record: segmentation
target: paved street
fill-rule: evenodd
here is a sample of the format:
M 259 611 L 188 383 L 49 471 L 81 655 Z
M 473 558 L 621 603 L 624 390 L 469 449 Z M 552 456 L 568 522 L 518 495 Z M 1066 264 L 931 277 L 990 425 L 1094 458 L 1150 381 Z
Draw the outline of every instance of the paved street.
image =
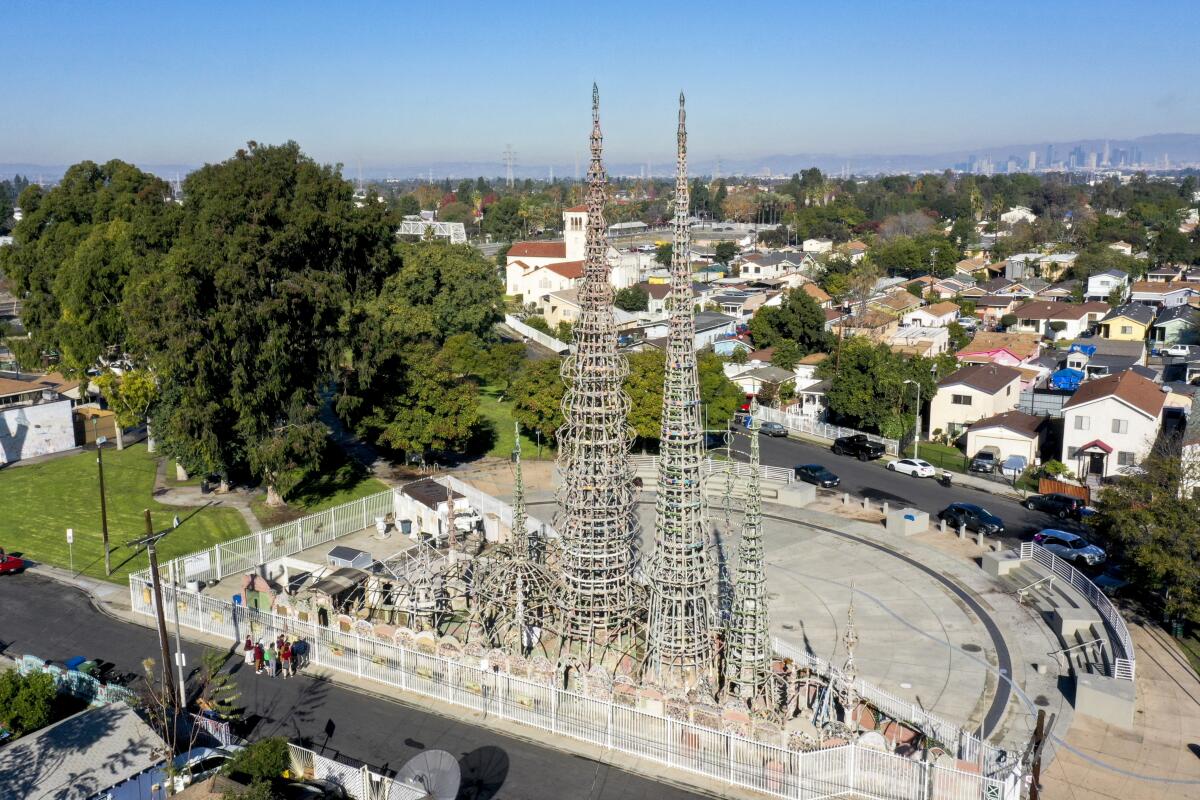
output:
M 1016 501 L 962 485 L 946 488 L 931 479 L 921 479 L 889 472 L 883 466 L 891 457 L 874 462 L 861 462 L 854 458 L 834 455 L 827 447 L 792 438 L 774 438 L 760 437 L 761 460 L 764 464 L 787 467 L 810 463 L 820 463 L 842 478 L 839 490 L 880 503 L 886 501 L 893 507 L 899 504 L 915 507 L 934 515 L 952 502 L 971 502 L 984 506 L 1004 520 L 1007 532 L 1004 541 L 1011 546 L 1028 537 L 1032 532 L 1047 527 L 1070 528 L 1070 524 L 1052 518 L 1041 512 L 1027 510 Z M 741 432 L 734 437 L 733 448 L 736 456 L 744 461 L 748 456 L 748 438 Z
M 627 773 L 610 766 L 454 721 L 384 698 L 354 691 L 330 682 L 303 676 L 288 680 L 258 676 L 240 665 L 240 655 L 231 661 L 248 719 L 255 723 L 253 738 L 280 734 L 332 757 L 340 755 L 386 770 L 396 770 L 413 755 L 426 748 L 448 750 L 464 765 L 464 798 L 589 798 L 619 800 L 647 798 L 689 799 L 698 795 Z M 11 658 L 29 654 L 60 662 L 77 654 L 112 662 L 122 671 L 142 673 L 141 659 L 158 655 L 157 637 L 151 629 L 114 620 L 96 610 L 84 593 L 35 574 L 0 578 L 0 609 L 4 609 L 0 632 L 0 651 Z M 190 668 L 200 664 L 202 647 L 183 642 Z M 470 766 L 481 778 L 473 783 L 467 779 Z

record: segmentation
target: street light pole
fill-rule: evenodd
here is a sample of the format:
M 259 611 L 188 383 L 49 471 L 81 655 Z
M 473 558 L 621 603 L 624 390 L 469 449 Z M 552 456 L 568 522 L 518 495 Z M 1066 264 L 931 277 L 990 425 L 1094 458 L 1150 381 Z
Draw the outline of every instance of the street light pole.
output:
M 916 405 L 914 425 L 914 459 L 919 458 L 919 439 L 921 427 L 920 406 L 920 383 L 910 379 L 905 379 L 904 384 L 914 384 L 916 387 Z
M 111 564 L 109 538 L 107 519 L 102 456 L 102 445 L 107 441 L 105 437 L 98 436 L 98 414 L 93 414 L 91 418 L 93 424 L 94 438 L 97 449 L 97 457 L 102 534 L 106 575 L 111 575 Z

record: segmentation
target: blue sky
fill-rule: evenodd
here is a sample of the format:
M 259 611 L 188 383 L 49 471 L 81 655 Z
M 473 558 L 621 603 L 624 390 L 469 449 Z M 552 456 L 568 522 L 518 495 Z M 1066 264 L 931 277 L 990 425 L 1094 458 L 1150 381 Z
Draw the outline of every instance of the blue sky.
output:
M 57 164 L 119 157 L 145 164 L 222 160 L 248 139 L 272 143 L 294 138 L 316 159 L 369 167 L 441 160 L 495 160 L 510 142 L 522 163 L 568 163 L 585 154 L 591 80 L 600 85 L 607 154 L 613 160 L 667 159 L 671 154 L 675 99 L 680 88 L 687 92 L 692 149 L 697 158 L 733 158 L 797 152 L 866 153 L 929 152 L 1053 139 L 1135 136 L 1159 132 L 1200 132 L 1200 98 L 1194 59 L 1200 16 L 1186 2 L 943 2 L 622 3 L 457 3 L 75 2 L 19 0 L 0 5 L 4 88 L 0 118 L 0 161 Z

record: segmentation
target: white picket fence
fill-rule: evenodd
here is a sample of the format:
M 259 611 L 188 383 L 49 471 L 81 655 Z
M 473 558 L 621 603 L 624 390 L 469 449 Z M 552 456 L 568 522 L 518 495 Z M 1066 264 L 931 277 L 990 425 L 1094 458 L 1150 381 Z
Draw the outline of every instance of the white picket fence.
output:
M 314 779 L 328 781 L 342 787 L 348 795 L 356 800 L 422 800 L 429 796 L 423 789 L 375 772 L 366 766 L 353 766 L 339 762 L 296 744 L 289 742 L 289 757 L 292 774 L 299 776 L 310 776 Z
M 505 315 L 505 324 L 518 333 L 560 354 L 568 352 L 569 345 L 543 332 L 531 327 L 512 315 Z
M 1020 549 L 1020 559 L 1032 560 L 1067 582 L 1084 596 L 1103 618 L 1116 636 L 1116 643 L 1123 652 L 1114 654 L 1111 677 L 1133 681 L 1136 675 L 1135 652 L 1127 626 L 1119 611 L 1105 594 L 1089 579 L 1070 564 L 1035 542 L 1022 542 Z
M 789 414 L 780 410 L 761 406 L 758 411 L 761 420 L 780 423 L 790 431 L 832 441 L 838 438 L 860 434 L 864 435 L 871 441 L 883 444 L 887 453 L 891 455 L 899 455 L 899 441 L 852 429 L 817 421 L 810 416 L 795 414 Z

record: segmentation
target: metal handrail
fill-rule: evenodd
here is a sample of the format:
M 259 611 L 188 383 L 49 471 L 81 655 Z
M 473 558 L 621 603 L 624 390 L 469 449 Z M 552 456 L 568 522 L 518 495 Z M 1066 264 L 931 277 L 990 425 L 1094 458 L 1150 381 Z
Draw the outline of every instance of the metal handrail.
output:
M 1075 650 L 1098 644 L 1103 652 L 1106 645 L 1106 640 L 1102 638 L 1095 639 L 1048 653 L 1049 657 L 1068 653 Z
M 1058 576 L 1051 574 L 1038 579 L 1027 585 L 1019 588 L 1009 594 L 1014 594 L 1023 599 L 1025 594 L 1040 584 L 1048 581 L 1050 588 L 1053 588 L 1053 580 Z

